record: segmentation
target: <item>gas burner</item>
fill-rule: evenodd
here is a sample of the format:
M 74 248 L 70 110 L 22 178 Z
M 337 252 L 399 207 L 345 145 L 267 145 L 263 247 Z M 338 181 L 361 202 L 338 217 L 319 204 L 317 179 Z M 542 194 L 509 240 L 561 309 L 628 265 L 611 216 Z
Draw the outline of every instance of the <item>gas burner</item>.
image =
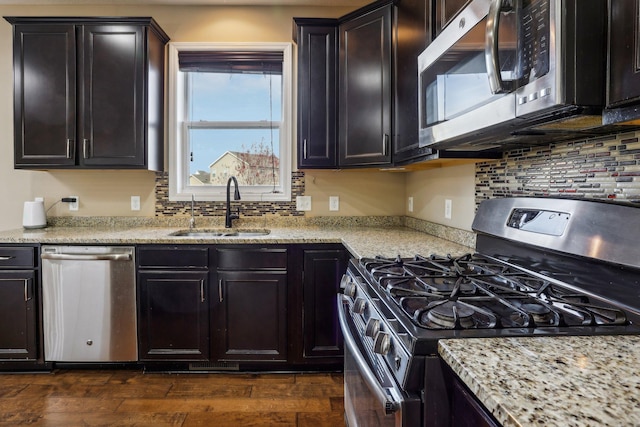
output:
M 560 320 L 560 316 L 545 304 L 538 302 L 517 302 L 520 304 L 520 308 L 530 316 L 536 326 L 557 326 Z
M 472 317 L 475 312 L 474 309 L 460 302 L 454 301 L 446 301 L 440 304 L 439 304 L 422 314 L 421 319 L 426 315 L 429 321 L 443 328 L 449 329 L 460 328 L 468 329 L 474 325 L 474 322 Z
M 379 280 L 380 286 L 393 297 L 416 295 L 429 295 L 450 296 L 454 291 L 458 294 L 465 295 L 473 295 L 476 290 L 476 286 L 470 281 L 459 278 L 449 276 L 441 277 L 410 277 L 386 277 Z

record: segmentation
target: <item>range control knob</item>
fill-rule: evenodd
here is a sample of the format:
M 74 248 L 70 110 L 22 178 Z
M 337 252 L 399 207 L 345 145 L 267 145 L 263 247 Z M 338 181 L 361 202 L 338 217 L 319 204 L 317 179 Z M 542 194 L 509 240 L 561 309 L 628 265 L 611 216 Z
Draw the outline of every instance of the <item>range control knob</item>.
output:
M 383 332 L 379 332 L 376 336 L 374 340 L 374 352 L 378 354 L 385 355 L 390 351 L 391 345 L 391 339 L 388 333 Z
M 340 287 L 343 291 L 343 294 L 348 296 L 351 297 L 355 297 L 357 291 L 357 287 L 355 283 L 351 277 L 345 274 L 344 273 L 341 280 Z
M 372 338 L 376 337 L 376 336 L 380 331 L 380 320 L 371 318 L 367 323 L 365 333 L 368 336 Z
M 361 298 L 356 298 L 356 299 L 353 305 L 352 312 L 358 314 L 363 314 L 365 310 L 367 307 L 367 302 L 365 299 Z

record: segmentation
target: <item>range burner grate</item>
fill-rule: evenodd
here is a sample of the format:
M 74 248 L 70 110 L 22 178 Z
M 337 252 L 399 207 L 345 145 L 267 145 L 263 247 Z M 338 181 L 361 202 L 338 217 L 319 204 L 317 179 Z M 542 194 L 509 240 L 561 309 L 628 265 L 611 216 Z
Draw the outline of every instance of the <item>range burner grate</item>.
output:
M 380 289 L 392 298 L 396 303 L 418 326 L 429 329 L 530 328 L 552 326 L 586 326 L 623 325 L 628 323 L 625 313 L 617 308 L 591 302 L 587 295 L 576 293 L 500 261 L 477 254 L 467 254 L 460 257 L 423 256 L 417 255 L 412 258 L 362 258 L 360 263 Z

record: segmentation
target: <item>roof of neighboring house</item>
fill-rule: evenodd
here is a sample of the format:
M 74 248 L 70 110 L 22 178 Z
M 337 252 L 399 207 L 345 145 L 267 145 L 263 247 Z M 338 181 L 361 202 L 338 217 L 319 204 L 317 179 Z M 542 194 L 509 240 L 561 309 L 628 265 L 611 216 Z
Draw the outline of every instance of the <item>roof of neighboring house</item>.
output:
M 226 151 L 219 157 L 209 165 L 209 169 L 217 163 L 223 158 L 228 155 L 230 155 L 236 158 L 240 161 L 246 163 L 250 165 L 259 165 L 270 164 L 272 157 L 271 155 L 251 153 L 246 152 L 230 151 Z M 272 156 L 275 161 L 275 166 L 278 167 L 279 165 L 279 158 L 276 156 Z
M 205 184 L 210 182 L 210 173 L 206 171 L 199 170 L 190 176 L 202 183 Z

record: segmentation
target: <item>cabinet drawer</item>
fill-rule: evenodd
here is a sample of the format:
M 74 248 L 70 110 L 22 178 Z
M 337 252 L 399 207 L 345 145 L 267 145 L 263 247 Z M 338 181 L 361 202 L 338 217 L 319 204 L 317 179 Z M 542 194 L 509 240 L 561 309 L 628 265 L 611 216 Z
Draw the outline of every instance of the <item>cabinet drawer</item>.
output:
M 20 267 L 26 267 L 31 268 L 36 265 L 36 257 L 35 259 L 36 248 L 32 247 L 0 247 L 0 268 L 9 267 L 13 268 Z
M 218 265 L 218 269 L 235 270 L 253 270 L 251 269 L 271 270 L 275 269 L 280 270 L 286 270 L 287 266 L 287 250 L 284 248 L 273 249 L 269 248 L 217 248 Z
M 181 246 L 177 246 L 151 246 L 138 248 L 137 257 L 137 263 L 139 268 L 208 268 L 209 251 L 207 247 Z

